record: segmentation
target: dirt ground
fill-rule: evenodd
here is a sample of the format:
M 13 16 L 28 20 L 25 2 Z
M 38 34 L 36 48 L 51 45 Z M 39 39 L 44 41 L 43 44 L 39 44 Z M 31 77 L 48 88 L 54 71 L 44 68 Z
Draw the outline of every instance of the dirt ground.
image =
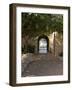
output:
M 22 58 L 22 77 L 31 76 L 45 76 L 58 75 L 62 75 L 63 73 L 63 62 L 62 58 L 57 57 L 53 55 L 50 53 L 46 54 L 27 54 L 26 58 L 24 55 Z

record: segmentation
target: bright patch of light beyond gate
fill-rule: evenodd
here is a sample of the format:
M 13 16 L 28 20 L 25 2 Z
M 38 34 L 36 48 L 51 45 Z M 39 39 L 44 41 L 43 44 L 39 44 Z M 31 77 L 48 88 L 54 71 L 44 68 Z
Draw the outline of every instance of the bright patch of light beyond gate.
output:
M 41 40 L 40 38 L 39 45 L 39 53 L 47 53 L 47 40 L 43 38 Z

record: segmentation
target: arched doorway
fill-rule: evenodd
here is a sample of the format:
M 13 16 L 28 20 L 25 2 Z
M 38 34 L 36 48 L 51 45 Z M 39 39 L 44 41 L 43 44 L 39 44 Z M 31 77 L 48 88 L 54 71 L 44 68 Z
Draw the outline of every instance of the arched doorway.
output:
M 47 36 L 43 35 L 39 37 L 38 40 L 38 52 L 41 53 L 48 53 L 49 44 L 49 40 Z

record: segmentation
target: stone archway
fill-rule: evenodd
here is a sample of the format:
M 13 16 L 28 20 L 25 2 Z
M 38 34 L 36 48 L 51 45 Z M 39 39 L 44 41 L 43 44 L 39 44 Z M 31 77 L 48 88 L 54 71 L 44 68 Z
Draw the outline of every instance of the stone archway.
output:
M 40 37 L 39 35 L 38 42 L 38 53 L 48 53 L 49 49 L 49 40 L 47 36 L 45 35 L 41 35 Z

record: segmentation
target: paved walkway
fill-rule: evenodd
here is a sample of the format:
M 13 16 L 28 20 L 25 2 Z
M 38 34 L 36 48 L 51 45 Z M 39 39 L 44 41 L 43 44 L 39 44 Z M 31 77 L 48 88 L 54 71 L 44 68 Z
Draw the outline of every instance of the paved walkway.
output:
M 50 53 L 46 54 L 29 54 L 26 58 L 22 58 L 22 72 L 22 77 L 27 76 L 46 76 L 51 75 L 49 76 L 54 75 L 62 75 L 63 73 L 63 61 L 57 57 L 56 57 Z M 27 61 L 28 61 L 26 65 L 25 67 L 25 63 L 23 63 L 23 62 Z

